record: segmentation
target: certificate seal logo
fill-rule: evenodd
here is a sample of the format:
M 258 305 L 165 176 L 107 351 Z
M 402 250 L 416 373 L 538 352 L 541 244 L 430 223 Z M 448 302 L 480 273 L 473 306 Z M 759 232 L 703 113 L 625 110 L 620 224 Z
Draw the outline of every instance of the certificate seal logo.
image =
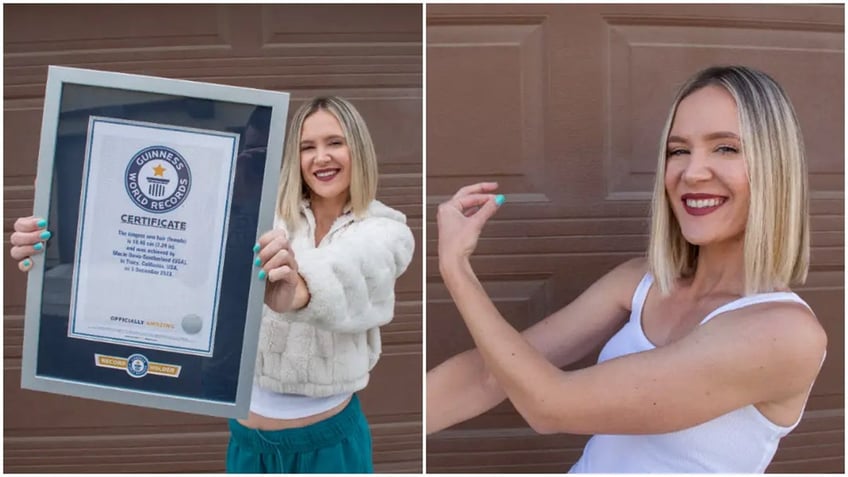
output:
M 149 361 L 144 355 L 138 354 L 133 354 L 127 358 L 127 371 L 129 375 L 135 378 L 139 378 L 144 377 L 148 373 L 149 367 Z
M 185 200 L 191 188 L 191 174 L 186 160 L 175 150 L 169 147 L 157 145 L 144 148 L 134 154 L 126 169 L 125 178 L 126 190 L 133 203 L 145 211 L 159 214 L 169 212 L 179 207 Z
M 199 316 L 195 314 L 190 314 L 183 317 L 181 324 L 183 329 L 186 333 L 191 335 L 199 333 L 201 331 L 203 323 L 203 319 Z

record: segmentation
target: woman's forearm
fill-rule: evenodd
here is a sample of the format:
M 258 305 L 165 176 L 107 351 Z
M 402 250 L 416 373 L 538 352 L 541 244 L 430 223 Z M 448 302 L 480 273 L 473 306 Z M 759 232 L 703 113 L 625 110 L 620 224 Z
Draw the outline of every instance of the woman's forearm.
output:
M 489 410 L 504 400 L 506 395 L 488 371 L 480 353 L 476 349 L 463 352 L 449 359 L 427 373 L 426 420 L 426 432 L 430 434 L 444 429 L 477 416 Z
M 488 369 L 518 410 L 533 428 L 541 432 L 545 432 L 547 417 L 551 407 L 551 394 L 564 375 L 528 342 L 503 318 L 479 282 L 467 260 L 441 265 L 443 278 L 467 326 Z

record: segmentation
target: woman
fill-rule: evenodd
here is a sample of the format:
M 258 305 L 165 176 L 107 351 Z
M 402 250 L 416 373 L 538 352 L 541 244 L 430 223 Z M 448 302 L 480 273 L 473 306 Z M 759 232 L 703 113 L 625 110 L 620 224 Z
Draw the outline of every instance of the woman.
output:
M 764 73 L 741 67 L 715 67 L 700 72 L 683 87 L 674 102 L 662 139 L 654 191 L 650 244 L 646 259 L 627 261 L 601 278 L 570 304 L 520 334 L 504 320 L 484 291 L 468 262 L 482 228 L 504 199 L 492 195 L 498 184 L 483 183 L 465 187 L 438 210 L 440 272 L 478 348 L 453 357 L 427 374 L 427 427 L 430 434 L 483 413 L 507 397 L 536 432 L 594 434 L 571 472 L 723 472 L 734 473 L 763 472 L 773 457 L 780 439 L 797 426 L 825 354 L 826 336 L 811 309 L 787 287 L 805 280 L 810 257 L 805 163 L 801 136 L 792 107 L 780 87 Z M 597 365 L 567 373 L 558 368 L 576 362 L 605 341 Z
M 356 473 L 373 472 L 370 430 L 354 393 L 365 387 L 381 352 L 379 328 L 393 318 L 395 281 L 405 270 L 413 255 L 414 239 L 403 214 L 375 200 L 378 175 L 376 156 L 366 123 L 351 104 L 337 96 L 311 99 L 294 114 L 290 126 L 285 147 L 274 229 L 262 235 L 254 248 L 258 277 L 267 281 L 250 413 L 246 419 L 231 420 L 227 472 Z M 32 267 L 31 254 L 42 252 L 46 223 L 37 217 L 16 220 L 11 253 L 23 271 Z

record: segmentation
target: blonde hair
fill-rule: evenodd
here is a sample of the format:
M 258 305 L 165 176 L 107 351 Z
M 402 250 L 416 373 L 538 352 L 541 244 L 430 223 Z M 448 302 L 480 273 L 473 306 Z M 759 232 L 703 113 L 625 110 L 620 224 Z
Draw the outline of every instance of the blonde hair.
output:
M 791 284 L 801 284 L 806 280 L 809 264 L 809 228 L 807 170 L 802 136 L 793 107 L 783 89 L 768 75 L 744 66 L 709 67 L 695 75 L 681 89 L 674 101 L 662 134 L 652 204 L 652 219 L 648 257 L 651 270 L 662 293 L 669 293 L 677 279 L 692 276 L 697 266 L 698 246 L 686 242 L 671 208 L 665 188 L 667 141 L 679 103 L 694 92 L 711 85 L 723 87 L 731 94 L 737 105 L 742 147 L 750 191 L 747 223 L 744 234 L 745 295 L 787 288 Z
M 378 175 L 376 154 L 370 134 L 363 118 L 352 104 L 338 96 L 315 97 L 303 105 L 294 114 L 290 123 L 283 155 L 283 160 L 277 202 L 277 212 L 290 230 L 296 230 L 301 224 L 300 205 L 301 199 L 309 197 L 309 189 L 302 177 L 300 158 L 300 142 L 304 121 L 317 111 L 325 111 L 333 115 L 340 124 L 350 156 L 351 168 L 350 205 L 355 217 L 362 218 L 370 203 L 376 198 Z

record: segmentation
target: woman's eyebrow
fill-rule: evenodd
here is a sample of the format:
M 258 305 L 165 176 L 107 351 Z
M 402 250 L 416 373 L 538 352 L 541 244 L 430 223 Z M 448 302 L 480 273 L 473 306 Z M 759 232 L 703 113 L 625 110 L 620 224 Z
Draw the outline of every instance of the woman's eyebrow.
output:
M 705 140 L 726 139 L 734 139 L 739 140 L 739 136 L 735 133 L 727 131 L 718 131 L 707 134 L 703 137 Z M 686 143 L 689 141 L 685 138 L 680 136 L 673 135 L 668 137 L 667 141 L 668 143 L 677 142 L 682 143 Z
M 712 133 L 705 135 L 705 139 L 709 140 L 729 138 L 738 140 L 739 136 L 735 133 L 727 131 L 720 131 Z

